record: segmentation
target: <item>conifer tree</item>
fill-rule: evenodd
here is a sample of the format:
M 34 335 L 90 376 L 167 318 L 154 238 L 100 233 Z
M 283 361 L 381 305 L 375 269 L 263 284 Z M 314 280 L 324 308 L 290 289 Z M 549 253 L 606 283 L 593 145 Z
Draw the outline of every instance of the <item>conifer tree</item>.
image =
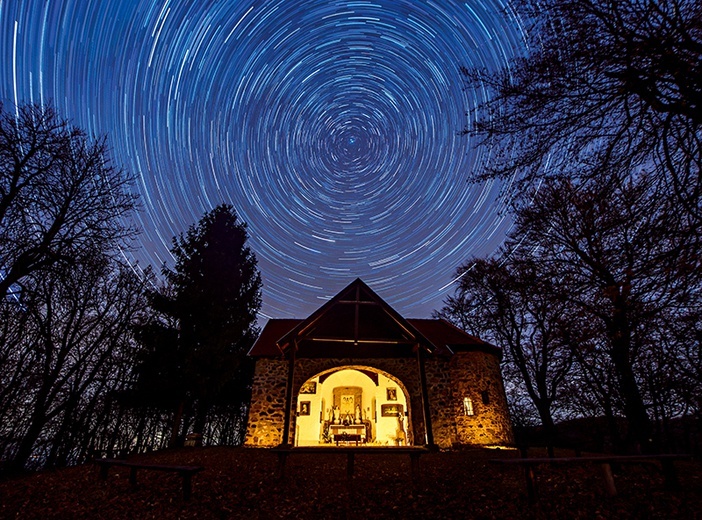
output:
M 261 304 L 261 280 L 255 255 L 247 245 L 246 224 L 240 221 L 230 205 L 222 204 L 203 216 L 199 223 L 173 239 L 174 269 L 164 268 L 166 286 L 150 296 L 155 318 L 140 329 L 140 337 L 145 349 L 137 373 L 136 394 L 146 398 L 142 403 L 161 408 L 169 407 L 174 414 L 170 444 L 175 445 L 183 424 L 193 421 L 193 430 L 201 433 L 205 430 L 208 414 L 214 407 L 224 405 L 233 413 L 243 413 L 248 395 L 250 365 L 245 356 L 257 334 L 256 317 Z

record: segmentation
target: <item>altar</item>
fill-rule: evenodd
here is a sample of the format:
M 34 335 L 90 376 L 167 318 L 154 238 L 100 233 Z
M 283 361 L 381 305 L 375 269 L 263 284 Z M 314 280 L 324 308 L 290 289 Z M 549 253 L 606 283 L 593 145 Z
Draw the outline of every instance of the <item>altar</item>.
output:
M 365 424 L 351 424 L 347 425 L 341 424 L 329 424 L 329 434 L 333 442 L 338 445 L 341 442 L 355 442 L 357 444 L 366 442 L 366 431 L 367 429 Z

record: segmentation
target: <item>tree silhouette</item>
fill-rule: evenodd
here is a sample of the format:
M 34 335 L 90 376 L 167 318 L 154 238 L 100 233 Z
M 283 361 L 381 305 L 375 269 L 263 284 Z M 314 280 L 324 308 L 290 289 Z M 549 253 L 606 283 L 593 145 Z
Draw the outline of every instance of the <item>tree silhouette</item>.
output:
M 60 119 L 52 108 L 25 104 L 12 114 L 0 105 L 0 455 L 8 471 L 19 471 L 28 466 L 74 462 L 86 455 L 97 431 L 109 418 L 100 417 L 97 410 L 103 393 L 117 384 L 109 375 L 117 373 L 132 360 L 131 327 L 143 309 L 143 290 L 148 276 L 137 277 L 133 269 L 122 262 L 120 253 L 127 247 L 134 232 L 125 222 L 134 208 L 136 197 L 129 192 L 130 177 L 109 163 L 105 139 L 90 140 L 85 133 Z
M 255 256 L 246 244 L 248 237 L 245 223 L 240 222 L 232 207 L 223 204 L 203 216 L 196 226 L 191 226 L 186 234 L 174 238 L 172 251 L 175 258 L 174 269 L 163 268 L 167 286 L 151 295 L 152 308 L 155 312 L 154 318 L 137 332 L 145 349 L 137 373 L 136 394 L 153 406 L 169 406 L 173 412 L 171 444 L 175 444 L 184 418 L 192 418 L 194 430 L 203 434 L 209 413 L 213 407 L 225 404 L 237 413 L 243 413 L 248 394 L 250 367 L 246 355 L 256 335 L 256 315 L 261 303 L 261 282 Z
M 471 131 L 479 136 L 497 153 L 489 169 L 476 173 L 476 178 L 523 176 L 527 182 L 540 178 L 561 175 L 582 180 L 634 175 L 642 169 L 653 170 L 667 180 L 667 186 L 686 210 L 700 220 L 702 216 L 702 39 L 702 4 L 696 0 L 683 0 L 620 2 L 608 0 L 519 0 L 517 7 L 531 24 L 527 29 L 529 53 L 497 74 L 466 70 L 469 79 L 494 92 Z
M 468 323 L 472 323 L 471 331 L 485 339 L 503 347 L 505 353 L 504 368 L 507 378 L 529 398 L 538 412 L 551 457 L 556 436 L 556 425 L 554 419 L 554 408 L 563 395 L 566 380 L 571 374 L 574 355 L 564 340 L 564 329 L 568 327 L 569 316 L 562 299 L 556 306 L 553 300 L 560 299 L 559 286 L 541 272 L 539 263 L 529 255 L 504 249 L 490 259 L 471 259 L 457 270 L 460 281 L 457 293 L 437 315 L 449 320 L 465 330 Z
M 86 447 L 93 439 L 85 436 L 91 429 L 88 423 L 96 423 L 96 402 L 116 383 L 107 376 L 121 365 L 132 362 L 131 327 L 144 309 L 143 293 L 145 280 L 137 277 L 129 266 L 116 266 L 102 255 L 96 254 L 92 263 L 84 262 L 60 272 L 43 275 L 32 285 L 27 284 L 22 304 L 6 300 L 2 307 L 2 317 L 14 324 L 24 321 L 18 343 L 3 345 L 2 368 L 3 395 L 0 399 L 1 438 L 10 443 L 0 442 L 0 447 L 5 453 L 10 471 L 20 471 L 37 452 L 40 463 L 65 465 L 73 453 L 85 453 Z
M 124 248 L 127 239 L 135 234 L 124 222 L 126 217 L 134 210 L 136 197 L 127 190 L 132 178 L 109 163 L 105 138 L 90 141 L 83 131 L 60 119 L 52 108 L 30 105 L 19 107 L 17 117 L 0 106 L 0 298 L 11 292 L 20 291 L 24 280 L 35 271 L 62 268 L 80 261 L 81 256 L 90 256 L 95 247 L 115 253 L 117 244 Z
M 461 287 L 445 311 L 451 313 L 474 309 L 479 323 L 488 324 L 491 336 L 511 354 L 507 359 L 516 366 L 523 365 L 515 346 L 523 348 L 548 337 L 562 355 L 548 356 L 550 350 L 541 350 L 543 374 L 533 369 L 520 375 L 526 386 L 550 373 L 552 378 L 565 358 L 562 351 L 569 348 L 574 363 L 567 382 L 571 393 L 582 393 L 585 388 L 611 423 L 615 412 L 621 412 L 628 421 L 629 448 L 652 449 L 653 432 L 650 412 L 657 418 L 672 412 L 671 403 L 684 402 L 694 410 L 700 405 L 691 397 L 700 394 L 693 367 L 695 332 L 693 323 L 700 323 L 702 272 L 699 256 L 700 231 L 693 218 L 681 213 L 666 193 L 665 181 L 656 176 L 641 174 L 636 178 L 601 184 L 576 185 L 567 179 L 550 179 L 530 193 L 532 203 L 515 211 L 515 225 L 506 250 L 494 259 L 471 261 L 460 269 Z M 684 373 L 686 386 L 673 384 Z M 540 391 L 540 399 L 554 394 Z M 542 415 L 546 428 L 550 421 Z M 472 316 L 453 321 L 468 321 Z

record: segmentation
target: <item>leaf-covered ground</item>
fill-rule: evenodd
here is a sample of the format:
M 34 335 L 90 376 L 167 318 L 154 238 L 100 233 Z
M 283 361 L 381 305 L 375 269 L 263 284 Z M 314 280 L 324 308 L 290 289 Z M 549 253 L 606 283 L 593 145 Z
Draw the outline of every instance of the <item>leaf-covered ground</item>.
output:
M 638 465 L 624 466 L 614 474 L 619 496 L 606 497 L 598 465 L 563 467 L 542 466 L 538 471 L 540 501 L 532 506 L 527 502 L 523 470 L 490 464 L 488 459 L 517 456 L 513 451 L 471 450 L 430 453 L 421 458 L 421 480 L 413 485 L 408 457 L 396 455 L 356 455 L 354 479 L 349 483 L 346 477 L 346 459 L 345 455 L 299 454 L 289 458 L 285 479 L 278 481 L 276 455 L 267 450 L 223 447 L 173 449 L 132 458 L 153 463 L 205 466 L 205 470 L 193 478 L 193 498 L 187 503 L 182 500 L 180 477 L 171 473 L 139 472 L 137 487 L 130 487 L 127 468 L 112 468 L 106 481 L 99 480 L 96 466 L 86 465 L 55 471 L 48 471 L 0 481 L 0 517 L 28 519 L 70 518 L 101 519 L 227 519 L 308 519 L 323 518 L 338 519 L 415 518 L 419 519 L 510 518 L 544 519 L 559 518 L 607 519 L 634 518 L 702 518 L 702 465 L 697 461 L 675 463 L 683 487 L 678 491 L 664 491 L 662 477 L 655 467 Z

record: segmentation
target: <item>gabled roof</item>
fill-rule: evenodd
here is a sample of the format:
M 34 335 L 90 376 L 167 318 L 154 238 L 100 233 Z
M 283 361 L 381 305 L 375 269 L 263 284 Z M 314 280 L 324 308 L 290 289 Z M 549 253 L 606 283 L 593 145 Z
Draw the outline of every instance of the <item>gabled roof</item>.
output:
M 292 345 L 307 341 L 332 343 L 375 344 L 407 344 L 414 345 L 419 344 L 430 350 L 430 342 L 362 281 L 356 279 L 320 308 L 278 340 L 278 346 L 284 351 Z
M 283 319 L 270 319 L 248 355 L 255 357 L 281 357 L 297 345 L 299 355 L 306 357 L 409 357 L 418 345 L 429 353 L 449 356 L 452 352 L 477 349 L 491 352 L 501 357 L 500 349 L 462 331 L 444 320 L 406 319 L 401 316 L 360 279 L 356 279 L 305 320 Z

